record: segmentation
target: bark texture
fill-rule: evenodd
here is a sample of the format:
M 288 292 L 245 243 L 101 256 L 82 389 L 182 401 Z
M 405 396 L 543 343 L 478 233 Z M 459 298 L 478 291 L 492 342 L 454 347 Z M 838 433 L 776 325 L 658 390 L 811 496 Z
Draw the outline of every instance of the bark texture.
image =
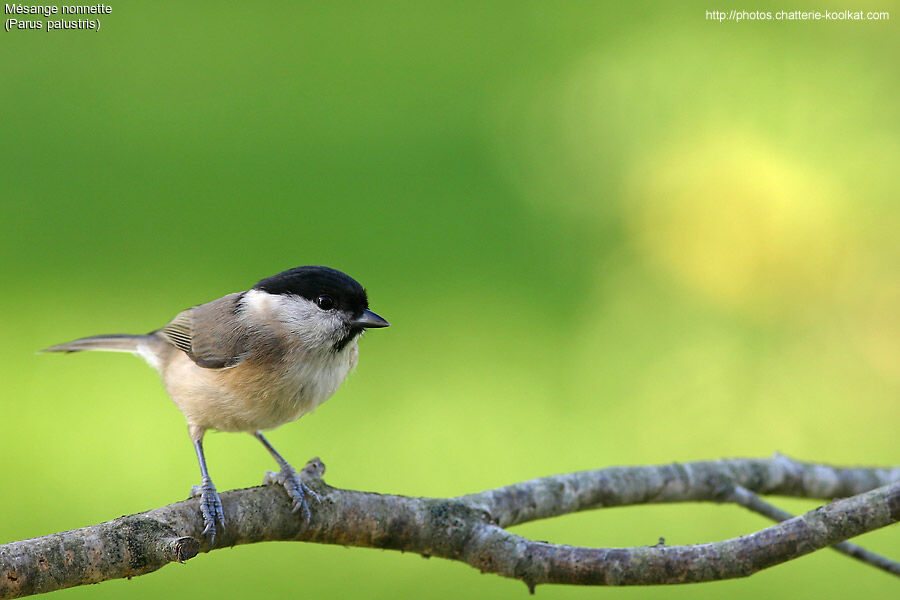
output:
M 697 582 L 742 577 L 900 520 L 900 468 L 843 468 L 799 462 L 778 455 L 771 459 L 733 459 L 652 466 L 618 467 L 546 477 L 450 499 L 404 497 L 332 488 L 322 481 L 324 466 L 317 458 L 308 462 L 302 478 L 322 496 L 322 502 L 312 505 L 312 517 L 308 525 L 292 509 L 283 487 L 269 485 L 221 493 L 227 528 L 216 536 L 215 548 L 275 540 L 292 540 L 398 550 L 462 561 L 484 571 L 522 580 L 532 589 L 541 582 L 586 585 L 640 585 Z M 13 598 L 111 579 L 137 576 L 212 549 L 201 535 L 203 527 L 198 498 L 81 529 L 0 545 L 0 598 Z M 638 504 L 705 501 L 736 502 L 767 515 L 747 493 L 826 499 L 844 498 L 747 536 L 717 542 L 685 546 L 656 546 L 625 548 L 586 548 L 535 542 L 504 530 L 513 525 L 589 509 Z M 770 516 L 778 520 L 788 515 L 775 512 Z

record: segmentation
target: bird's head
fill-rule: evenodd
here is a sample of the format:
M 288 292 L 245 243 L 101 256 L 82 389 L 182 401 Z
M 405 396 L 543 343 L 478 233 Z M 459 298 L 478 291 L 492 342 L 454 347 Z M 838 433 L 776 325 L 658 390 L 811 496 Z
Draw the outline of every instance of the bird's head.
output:
M 369 309 L 366 291 L 360 283 L 343 272 L 325 266 L 303 266 L 293 268 L 259 281 L 251 291 L 278 297 L 278 318 L 288 325 L 292 332 L 302 337 L 303 343 L 311 347 L 328 347 L 330 351 L 339 352 L 367 329 L 390 326 L 387 321 Z

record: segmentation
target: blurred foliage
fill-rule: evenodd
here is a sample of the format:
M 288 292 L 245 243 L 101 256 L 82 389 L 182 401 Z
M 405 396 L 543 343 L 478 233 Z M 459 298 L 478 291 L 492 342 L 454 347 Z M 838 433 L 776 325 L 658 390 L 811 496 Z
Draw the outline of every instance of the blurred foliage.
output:
M 900 378 L 900 203 L 900 84 L 895 23 L 708 23 L 704 4 L 560 2 L 358 4 L 155 2 L 114 4 L 100 32 L 0 32 L 2 267 L 0 374 L 5 393 L 0 438 L 0 542 L 78 527 L 182 499 L 199 476 L 183 422 L 150 369 L 128 355 L 37 356 L 34 350 L 83 335 L 151 330 L 185 307 L 251 286 L 259 278 L 298 264 L 331 264 L 360 279 L 393 328 L 365 336 L 359 372 L 319 412 L 272 434 L 273 443 L 297 465 L 319 454 L 334 486 L 421 495 L 456 495 L 547 474 L 607 466 L 773 453 L 839 463 L 897 464 Z M 266 544 L 213 553 L 136 580 L 59 592 L 58 597 L 245 597 L 260 593 L 332 597 L 523 597 L 523 584 L 481 575 L 464 565 L 406 555 L 303 544 Z M 681 544 L 729 538 L 766 525 L 733 507 L 680 505 L 599 511 L 516 528 L 539 539 L 587 545 Z M 896 590 L 889 577 L 828 551 L 739 581 L 700 586 L 602 591 L 612 597 L 876 597 Z M 273 464 L 249 435 L 208 436 L 209 467 L 220 490 L 256 484 Z M 865 535 L 860 543 L 898 557 L 897 529 Z M 555 587 L 538 591 L 545 598 L 594 598 L 598 590 Z M 810 502 L 782 501 L 792 511 L 808 510 Z

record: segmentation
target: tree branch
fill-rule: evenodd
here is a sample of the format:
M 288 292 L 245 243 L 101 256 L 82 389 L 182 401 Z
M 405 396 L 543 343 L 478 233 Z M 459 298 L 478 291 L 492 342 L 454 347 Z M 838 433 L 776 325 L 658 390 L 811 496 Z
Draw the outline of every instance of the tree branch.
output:
M 793 515 L 763 500 L 756 494 L 740 486 L 734 486 L 728 500 L 759 514 L 778 522 L 789 520 Z M 900 576 L 900 563 L 888 559 L 849 542 L 844 541 L 830 546 L 834 550 L 897 576 Z
M 780 455 L 770 459 L 734 459 L 653 466 L 618 467 L 547 477 L 451 499 L 417 498 L 335 489 L 320 481 L 325 467 L 317 458 L 308 463 L 302 476 L 323 498 L 313 509 L 309 524 L 290 510 L 290 502 L 282 487 L 270 485 L 221 493 L 227 527 L 216 536 L 216 548 L 265 541 L 292 540 L 398 550 L 462 561 L 483 571 L 523 580 L 531 589 L 542 582 L 593 585 L 637 585 L 697 582 L 741 577 L 900 520 L 900 468 L 843 468 L 794 461 Z M 170 562 L 186 560 L 211 549 L 201 534 L 203 528 L 198 499 L 189 499 L 168 506 L 84 528 L 0 546 L 0 598 L 10 598 L 151 572 Z M 633 504 L 728 500 L 737 486 L 755 493 L 817 498 L 847 497 L 747 536 L 708 544 L 622 548 L 584 548 L 535 542 L 504 530 L 512 525 L 589 509 Z

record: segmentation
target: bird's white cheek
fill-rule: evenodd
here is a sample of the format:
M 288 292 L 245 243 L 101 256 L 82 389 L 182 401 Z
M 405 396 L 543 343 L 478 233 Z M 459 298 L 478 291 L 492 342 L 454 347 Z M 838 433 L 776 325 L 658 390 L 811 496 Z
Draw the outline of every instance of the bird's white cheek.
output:
M 244 295 L 242 302 L 247 313 L 253 316 L 263 318 L 272 318 L 274 309 L 279 297 L 259 290 L 249 290 Z
M 342 337 L 344 330 L 344 317 L 335 311 L 322 311 L 311 301 L 298 296 L 271 294 L 257 290 L 251 290 L 246 293 L 243 301 L 247 316 L 252 321 L 263 323 L 278 335 L 284 335 L 290 345 L 307 353 L 330 353 L 335 343 Z

